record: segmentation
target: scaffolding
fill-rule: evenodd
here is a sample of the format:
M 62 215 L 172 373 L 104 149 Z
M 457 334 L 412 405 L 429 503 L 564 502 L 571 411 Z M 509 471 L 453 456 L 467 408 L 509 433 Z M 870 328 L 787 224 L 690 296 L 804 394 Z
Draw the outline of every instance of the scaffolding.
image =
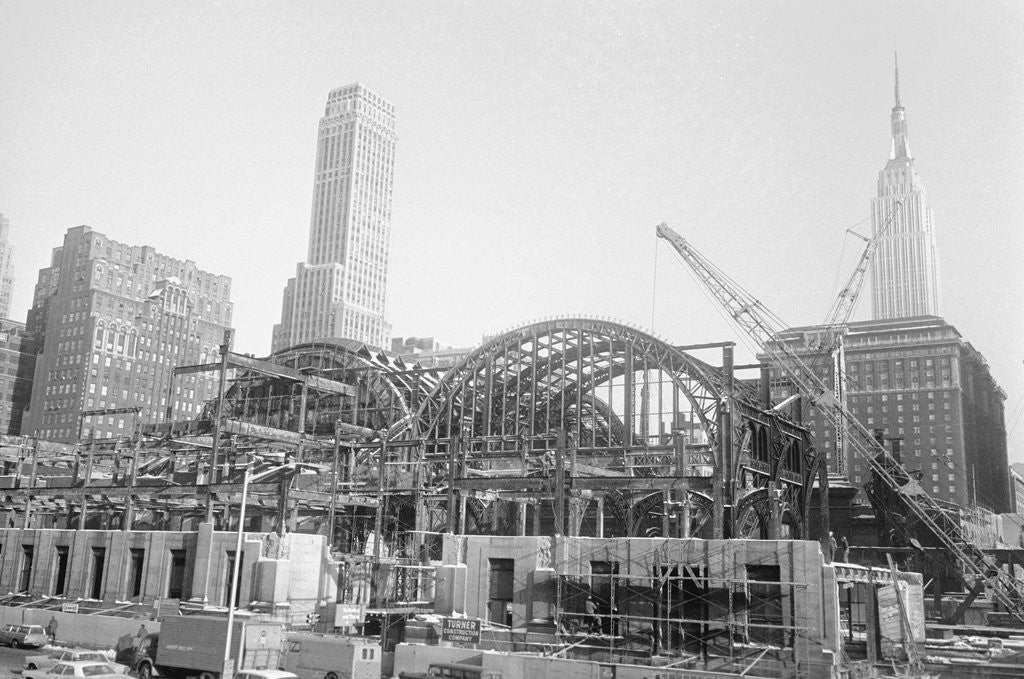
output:
M 558 637 L 570 656 L 614 662 L 634 662 L 640 658 L 654 658 L 657 666 L 740 672 L 759 664 L 794 670 L 808 639 L 817 635 L 816 622 L 821 612 L 805 608 L 799 596 L 809 585 L 795 577 L 793 564 L 775 554 L 751 561 L 716 540 L 710 550 L 706 541 L 677 540 L 648 551 L 629 549 L 625 561 L 619 544 L 590 550 L 584 559 L 571 559 L 556 567 L 555 625 Z

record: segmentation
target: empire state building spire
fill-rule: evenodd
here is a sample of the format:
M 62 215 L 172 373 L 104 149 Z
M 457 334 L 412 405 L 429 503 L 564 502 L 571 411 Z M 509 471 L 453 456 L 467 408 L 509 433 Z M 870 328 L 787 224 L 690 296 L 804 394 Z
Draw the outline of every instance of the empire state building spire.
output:
M 898 60 L 895 65 L 894 104 L 891 115 L 891 148 L 888 162 L 879 175 L 877 196 L 872 203 L 873 233 L 884 232 L 879 238 L 872 268 L 872 306 L 874 319 L 878 320 L 939 314 L 939 270 L 932 212 L 927 201 L 923 184 L 917 173 L 909 147 L 905 110 L 901 103 L 898 64 Z
M 894 52 L 895 68 L 895 83 L 894 87 L 895 105 L 892 110 L 891 117 L 892 141 L 890 156 L 890 160 L 905 160 L 911 157 L 910 153 L 905 110 L 901 105 L 899 80 L 898 57 Z

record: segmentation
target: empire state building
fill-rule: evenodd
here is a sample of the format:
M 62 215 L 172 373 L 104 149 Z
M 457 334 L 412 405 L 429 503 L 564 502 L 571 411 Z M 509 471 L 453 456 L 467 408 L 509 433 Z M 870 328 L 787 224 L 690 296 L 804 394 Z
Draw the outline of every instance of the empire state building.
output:
M 878 242 L 872 270 L 872 307 L 874 320 L 894 319 L 939 314 L 939 271 L 932 212 L 927 202 L 924 186 L 915 169 L 909 146 L 906 113 L 900 99 L 898 63 L 895 72 L 895 104 L 891 113 L 892 141 L 889 160 L 878 179 L 878 196 L 873 199 L 872 210 L 873 235 L 882 234 Z
M 272 352 L 304 342 L 346 337 L 379 348 L 387 345 L 391 329 L 384 316 L 389 254 L 396 136 L 394 106 L 358 83 L 331 90 L 319 125 L 307 261 L 296 265 L 296 276 L 288 280 L 283 296 L 281 322 L 273 327 Z

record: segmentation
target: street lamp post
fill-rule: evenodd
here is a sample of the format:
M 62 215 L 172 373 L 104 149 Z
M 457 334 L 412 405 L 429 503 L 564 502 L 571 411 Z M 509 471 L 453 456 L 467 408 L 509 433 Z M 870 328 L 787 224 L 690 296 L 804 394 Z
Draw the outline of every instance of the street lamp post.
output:
M 223 670 L 222 679 L 230 679 L 229 674 L 234 672 L 234 660 L 231 656 L 231 642 L 238 591 L 238 583 L 240 568 L 248 488 L 250 477 L 251 464 L 247 463 L 244 471 L 242 492 L 236 540 L 235 556 L 233 565 L 229 599 L 227 630 L 223 659 Z

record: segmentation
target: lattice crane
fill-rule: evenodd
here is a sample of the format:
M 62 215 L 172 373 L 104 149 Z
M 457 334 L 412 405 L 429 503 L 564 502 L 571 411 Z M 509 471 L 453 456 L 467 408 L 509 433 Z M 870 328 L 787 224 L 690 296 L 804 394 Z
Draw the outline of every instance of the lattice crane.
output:
M 1018 621 L 1024 623 L 1024 586 L 1011 575 L 998 568 L 993 558 L 988 556 L 964 534 L 958 523 L 951 520 L 935 500 L 918 488 L 915 494 L 901 493 L 905 481 L 900 472 L 901 466 L 834 394 L 821 377 L 798 356 L 782 337 L 783 323 L 758 300 L 736 283 L 667 225 L 663 223 L 657 227 L 657 234 L 671 245 L 704 287 L 732 319 L 792 382 L 799 392 L 831 420 L 834 427 L 846 432 L 849 448 L 870 466 L 875 475 L 895 493 L 900 493 L 904 502 L 916 518 L 931 531 L 959 562 L 965 573 L 988 585 L 991 593 Z
M 844 334 L 863 287 L 872 258 L 879 242 L 894 222 L 902 201 L 897 201 L 892 207 L 886 220 L 878 231 L 869 237 L 862 236 L 851 230 L 847 231 L 866 243 L 854 269 L 832 306 L 823 325 L 824 329 L 819 342 L 819 349 L 830 356 L 832 364 L 833 394 L 838 402 L 846 405 L 846 378 Z M 835 430 L 837 469 L 838 473 L 845 476 L 847 453 L 846 437 L 844 428 L 837 426 Z

